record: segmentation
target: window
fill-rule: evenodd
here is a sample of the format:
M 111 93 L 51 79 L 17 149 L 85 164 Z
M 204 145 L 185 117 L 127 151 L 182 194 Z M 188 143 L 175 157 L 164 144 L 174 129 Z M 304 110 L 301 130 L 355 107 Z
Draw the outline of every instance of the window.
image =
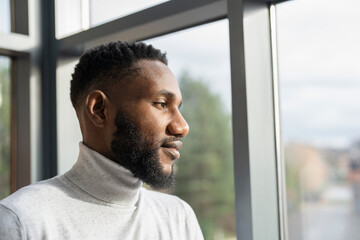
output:
M 11 92 L 10 69 L 10 64 L 11 62 L 9 57 L 0 56 L 0 142 L 0 199 L 1 199 L 9 195 L 11 190 Z
M 82 137 L 77 117 L 74 109 L 70 100 L 70 80 L 72 79 L 71 75 L 74 71 L 75 66 L 78 62 L 78 58 L 69 58 L 65 60 L 58 60 L 57 75 L 57 81 L 56 85 L 57 91 L 57 149 L 58 149 L 57 153 L 58 161 L 57 165 L 59 174 L 62 174 L 69 170 L 77 160 L 78 152 L 78 145 L 81 140 L 82 142 Z
M 181 151 L 181 158 L 177 162 L 175 170 L 177 183 L 173 193 L 186 201 L 193 207 L 201 226 L 205 239 L 227 239 L 236 235 L 235 226 L 233 160 L 232 137 L 231 112 L 231 91 L 228 20 L 221 21 L 185 30 L 145 41 L 167 52 L 169 63 L 169 68 L 173 71 L 179 82 L 183 97 L 182 112 L 190 127 L 190 132 L 183 140 L 184 145 Z
M 134 1 L 112 0 L 108 0 L 104 5 L 104 1 L 94 0 L 55 0 L 56 6 L 56 34 L 57 38 L 65 37 L 71 34 L 85 30 L 90 28 L 130 14 L 141 10 L 146 9 L 169 0 L 140 0 Z
M 9 33 L 11 32 L 10 15 L 10 0 L 0 0 L 0 33 Z
M 284 3 L 277 5 L 280 93 L 281 100 L 283 143 L 286 167 L 287 209 L 289 236 L 289 240 L 331 239 L 335 240 L 346 239 L 357 239 L 360 235 L 359 225 L 360 221 L 360 104 L 359 98 L 360 88 L 360 49 L 358 44 L 360 40 L 360 16 L 358 12 L 360 5 L 358 1 L 352 0 L 343 1 L 339 5 L 337 1 L 314 0 L 304 0 Z
M 8 55 L 14 60 L 10 67 L 10 58 L 3 57 L 9 75 L 11 66 L 14 97 L 12 102 L 13 114 L 12 123 L 16 133 L 12 145 L 17 166 L 12 169 L 20 177 L 31 168 L 32 182 L 56 175 L 56 163 L 60 174 L 68 170 L 76 160 L 78 148 L 77 144 L 81 139 L 78 123 L 69 99 L 69 85 L 70 75 L 82 49 L 87 49 L 95 45 L 118 39 L 126 41 L 161 36 L 146 41 L 168 52 L 170 67 L 178 78 L 184 95 L 183 113 L 191 126 L 190 134 L 184 141 L 182 158 L 177 164 L 177 177 L 179 184 L 174 193 L 182 197 L 192 205 L 200 220 L 206 239 L 233 239 L 235 235 L 235 220 L 233 174 L 235 168 L 236 190 L 237 237 L 241 239 L 276 239 L 283 233 L 281 207 L 276 194 L 276 158 L 279 144 L 275 140 L 274 121 L 270 38 L 268 1 L 204 0 L 171 1 L 160 0 L 127 2 L 111 0 L 106 2 L 95 0 L 56 0 L 56 40 L 51 36 L 44 42 L 41 35 L 41 23 L 53 23 L 53 15 L 44 13 L 53 11 L 53 5 L 46 1 L 26 1 L 30 7 L 23 11 L 23 2 L 18 0 L 0 0 L 0 54 Z M 321 227 L 337 223 L 332 229 L 335 237 L 352 238 L 358 234 L 354 225 L 359 223 L 354 210 L 356 205 L 353 188 L 358 172 L 351 170 L 357 168 L 350 156 L 356 156 L 356 148 L 359 115 L 353 109 L 357 109 L 358 75 L 349 75 L 357 71 L 359 51 L 355 44 L 351 51 L 347 47 L 360 40 L 354 23 L 358 22 L 356 0 L 346 0 L 346 15 L 342 16 L 341 6 L 336 6 L 335 16 L 331 18 L 326 9 L 336 3 L 322 0 L 299 0 L 278 4 L 280 59 L 281 100 L 285 152 L 287 161 L 288 213 L 291 239 L 309 239 L 315 234 L 320 234 L 315 239 L 331 239 Z M 309 162 L 325 167 L 315 180 L 301 166 L 294 170 L 290 162 L 313 158 L 321 159 Z M 54 87 L 49 80 L 56 81 L 57 119 L 47 106 L 54 107 L 41 91 L 53 93 Z M 0 173 L 0 191 L 10 191 L 10 175 Z M 350 213 L 339 217 L 351 217 L 348 224 L 327 213 L 335 209 Z M 310 145 L 310 153 L 316 157 L 298 156 L 308 151 L 299 148 L 291 149 L 292 143 L 300 143 L 306 147 Z M 326 107 L 317 107 L 322 101 L 333 108 L 324 114 L 325 121 L 313 116 L 321 115 Z M 315 192 L 304 181 L 321 182 L 321 191 Z M 340 129 L 331 124 L 346 116 L 353 121 L 344 121 Z M 29 25 L 31 32 L 12 29 L 15 22 L 19 26 Z M 315 40 L 319 33 L 331 30 L 318 45 Z M 329 145 L 330 139 L 334 139 L 329 128 L 343 135 Z M 328 77 L 339 76 L 335 72 L 341 65 L 341 82 Z M 10 166 L 10 159 L 1 158 L 1 166 Z M 46 78 L 46 72 L 53 73 L 56 65 L 57 77 Z M 303 44 L 314 44 L 317 48 L 307 51 Z M 28 181 L 18 181 L 14 189 L 28 184 Z M 230 79 L 229 52 L 231 53 L 232 85 Z M 311 71 L 330 73 L 325 78 Z M 46 144 L 57 141 L 57 147 L 48 148 Z M 321 23 L 310 20 L 312 15 L 316 15 Z M 324 217 L 327 224 L 321 224 L 317 217 Z M 319 215 L 313 217 L 317 209 L 325 210 Z M 119 17 L 125 17 L 108 24 L 103 24 Z M 1 147 L 5 145 L 5 137 L 1 137 Z M 294 80 L 290 73 L 302 77 Z M 307 61 L 299 62 L 303 54 Z M 328 59 L 335 61 L 330 64 L 325 64 Z M 0 113 L 1 122 L 6 114 Z M 12 30 L 20 34 L 8 34 Z M 224 18 L 229 20 L 212 22 Z M 351 60 L 343 64 L 350 55 Z M 328 47 L 334 40 L 338 42 Z M 41 58 L 50 60 L 44 63 Z M 235 121 L 232 126 L 231 115 Z M 56 125 L 56 135 L 53 131 Z
M 56 30 L 56 37 L 59 38 L 78 32 L 82 30 L 86 30 L 88 27 L 88 15 L 86 12 L 85 6 L 82 5 L 83 1 L 79 0 L 55 0 Z

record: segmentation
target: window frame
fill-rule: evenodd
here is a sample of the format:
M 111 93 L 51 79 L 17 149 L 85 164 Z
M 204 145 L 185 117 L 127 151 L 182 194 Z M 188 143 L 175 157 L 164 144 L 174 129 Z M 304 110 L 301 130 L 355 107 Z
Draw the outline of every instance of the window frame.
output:
M 27 2 L 25 11 L 20 9 L 20 0 L 12 0 L 13 11 L 12 25 L 15 32 L 8 34 L 1 34 L 0 53 L 14 58 L 14 75 L 12 80 L 15 84 L 15 119 L 13 152 L 17 183 L 14 189 L 38 180 L 49 178 L 57 174 L 56 91 L 56 73 L 57 61 L 68 56 L 79 56 L 85 49 L 114 39 L 131 40 L 143 40 L 226 18 L 229 20 L 232 94 L 233 129 L 236 227 L 238 239 L 282 239 L 286 239 L 286 222 L 283 216 L 284 206 L 282 199 L 284 194 L 281 156 L 278 113 L 278 98 L 276 74 L 275 38 L 273 21 L 270 17 L 271 4 L 283 1 L 249 0 L 174 0 L 160 4 L 63 38 L 55 39 L 55 0 L 47 1 L 36 0 Z
M 33 44 L 28 35 L 28 19 L 27 12 L 28 8 L 27 3 L 19 0 L 10 0 L 11 33 L 1 33 L 0 37 L 2 40 L 0 44 L 0 54 L 11 59 L 10 71 L 11 87 L 11 184 L 10 188 L 12 193 L 22 187 L 30 184 L 30 120 L 30 94 L 29 90 L 30 74 L 30 51 L 26 50 Z

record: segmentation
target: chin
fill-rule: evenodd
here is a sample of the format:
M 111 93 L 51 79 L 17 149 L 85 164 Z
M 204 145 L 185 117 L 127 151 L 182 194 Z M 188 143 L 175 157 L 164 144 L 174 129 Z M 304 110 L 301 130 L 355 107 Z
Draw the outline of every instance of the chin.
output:
M 169 176 L 173 174 L 173 165 L 171 164 L 162 164 L 163 168 L 163 171 L 164 175 Z

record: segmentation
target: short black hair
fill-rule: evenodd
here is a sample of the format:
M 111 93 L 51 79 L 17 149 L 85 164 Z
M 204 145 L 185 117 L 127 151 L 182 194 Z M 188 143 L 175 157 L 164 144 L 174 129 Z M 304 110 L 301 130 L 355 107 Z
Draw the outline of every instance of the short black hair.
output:
M 154 48 L 152 45 L 148 45 L 142 42 L 125 42 L 117 41 L 95 47 L 87 51 L 81 56 L 72 76 L 70 91 L 70 97 L 75 110 L 80 99 L 94 87 L 103 88 L 109 87 L 110 84 L 136 73 L 136 68 L 133 66 L 140 60 L 157 60 L 167 65 L 168 61 L 167 60 L 166 53 L 162 53 L 159 49 Z

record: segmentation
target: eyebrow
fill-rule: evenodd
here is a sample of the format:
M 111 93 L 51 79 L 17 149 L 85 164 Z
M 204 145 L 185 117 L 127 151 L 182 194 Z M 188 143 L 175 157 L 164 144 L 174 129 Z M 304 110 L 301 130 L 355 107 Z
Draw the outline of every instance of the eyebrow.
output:
M 161 90 L 157 92 L 156 91 L 156 95 L 160 95 L 165 96 L 172 99 L 175 99 L 175 94 L 166 90 L 162 89 L 164 90 Z
M 157 92 L 156 91 L 156 95 L 166 96 L 168 98 L 172 100 L 176 99 L 175 98 L 175 94 L 171 92 L 164 89 L 162 90 L 161 90 Z M 182 101 L 181 101 L 178 107 L 180 109 L 182 105 Z

